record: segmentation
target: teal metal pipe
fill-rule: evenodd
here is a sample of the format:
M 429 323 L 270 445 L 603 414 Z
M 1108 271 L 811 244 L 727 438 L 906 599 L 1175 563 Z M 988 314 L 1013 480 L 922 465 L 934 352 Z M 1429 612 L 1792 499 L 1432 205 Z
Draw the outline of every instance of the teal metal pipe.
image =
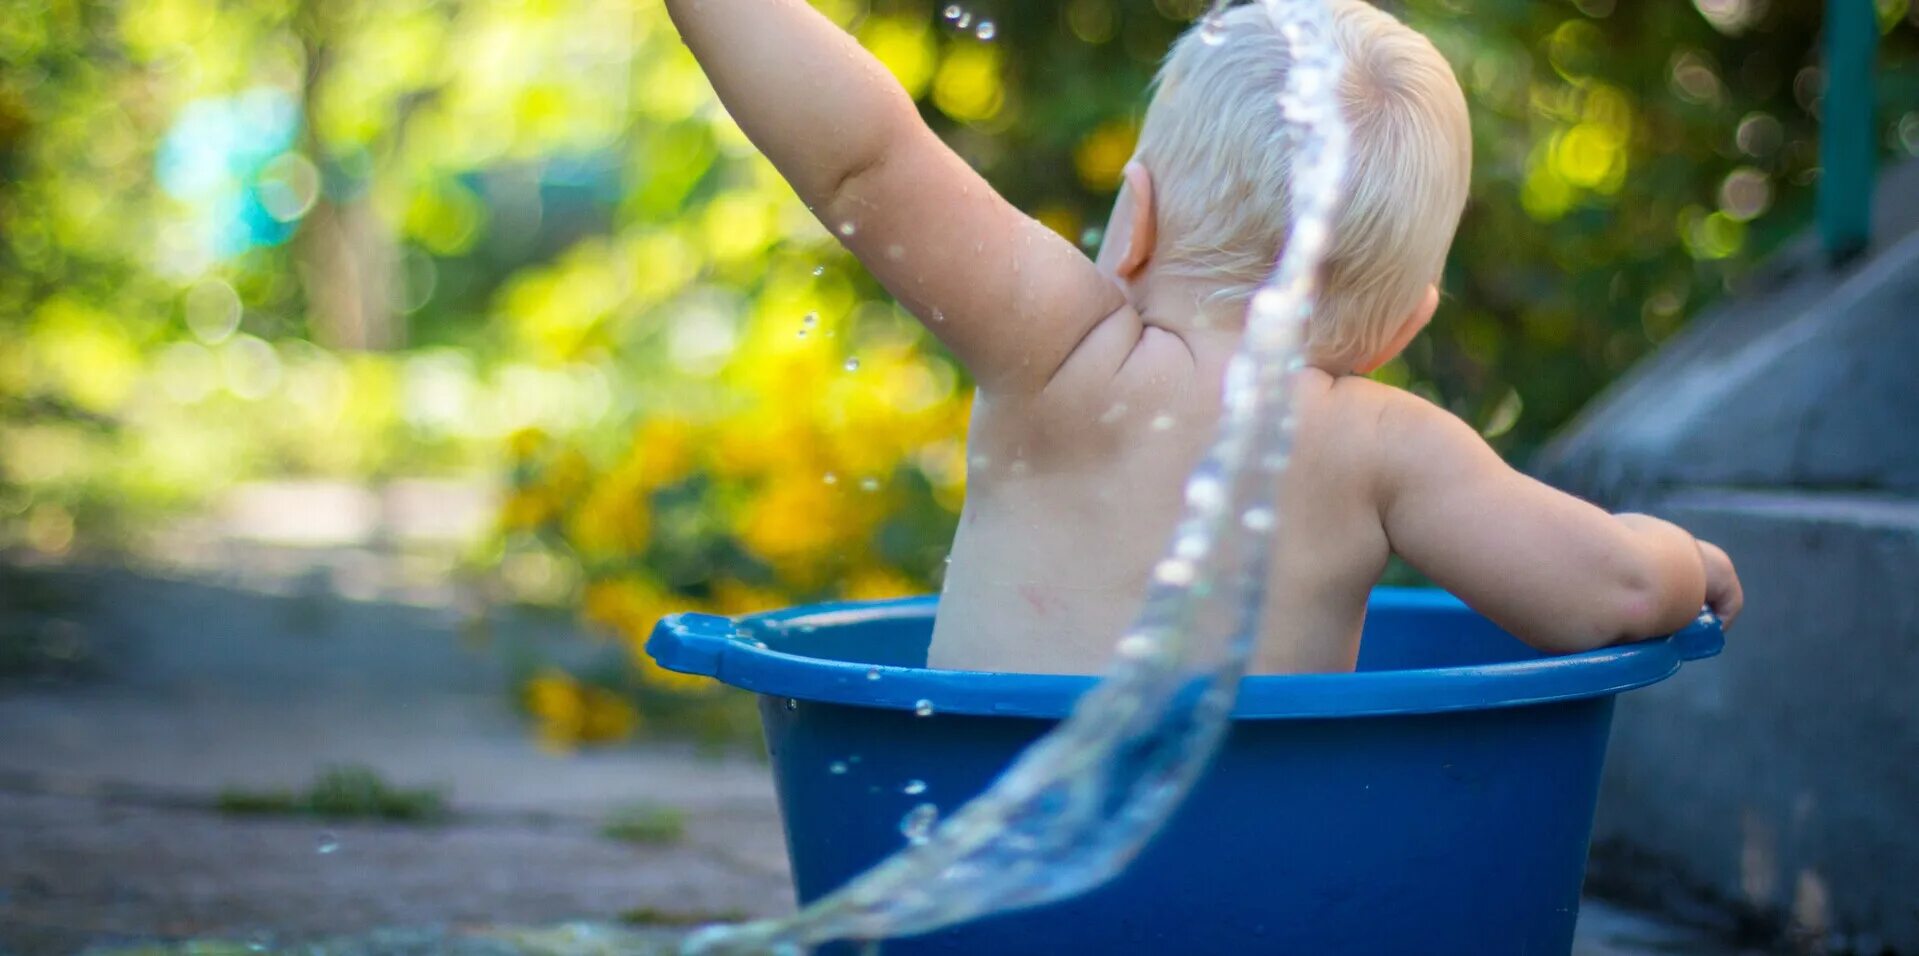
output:
M 1875 96 L 1874 63 L 1878 32 L 1873 0 L 1827 0 L 1824 35 L 1826 78 L 1820 121 L 1820 174 L 1816 204 L 1817 223 L 1827 256 L 1834 264 L 1845 261 L 1865 249 L 1870 240 L 1870 218 L 1875 172 L 1876 137 L 1874 131 Z

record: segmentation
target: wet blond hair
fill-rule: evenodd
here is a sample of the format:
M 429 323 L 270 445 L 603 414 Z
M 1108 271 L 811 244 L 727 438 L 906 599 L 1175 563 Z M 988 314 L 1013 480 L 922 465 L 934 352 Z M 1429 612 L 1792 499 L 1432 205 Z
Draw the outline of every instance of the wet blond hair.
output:
M 1308 341 L 1313 361 L 1362 363 L 1385 347 L 1440 273 L 1467 196 L 1472 156 L 1465 99 L 1449 65 L 1427 39 L 1386 13 L 1358 0 L 1331 0 L 1333 33 L 1345 60 L 1339 102 L 1350 131 L 1349 163 Z M 1290 62 L 1285 41 L 1260 4 L 1230 8 L 1216 27 L 1190 29 L 1174 46 L 1160 72 L 1135 155 L 1153 176 L 1158 230 L 1156 260 L 1174 273 L 1227 278 L 1221 297 L 1241 302 L 1270 274 L 1286 231 L 1291 159 L 1276 100 Z

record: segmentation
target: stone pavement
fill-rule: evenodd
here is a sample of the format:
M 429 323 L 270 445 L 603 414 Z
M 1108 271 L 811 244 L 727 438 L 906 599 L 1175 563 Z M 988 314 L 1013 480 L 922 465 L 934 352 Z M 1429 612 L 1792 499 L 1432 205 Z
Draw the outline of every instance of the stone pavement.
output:
M 83 598 L 59 616 L 98 661 L 98 676 L 76 681 L 0 684 L 0 954 L 66 953 L 189 939 L 233 940 L 233 953 L 298 940 L 329 939 L 325 953 L 662 951 L 672 927 L 790 910 L 790 887 L 770 781 L 753 755 L 714 758 L 662 742 L 561 757 L 538 749 L 508 705 L 500 654 L 482 654 L 461 638 L 461 615 L 447 599 L 380 592 L 346 600 L 330 583 L 331 569 L 262 577 L 263 560 L 246 560 L 225 576 L 58 570 L 54 588 Z M 301 788 L 323 767 L 365 765 L 396 786 L 442 786 L 450 796 L 451 819 L 428 826 L 225 816 L 214 805 L 224 788 Z M 1578 956 L 1729 953 L 1697 934 L 1605 905 L 1590 904 L 1582 924 Z M 653 846 L 612 841 L 598 831 L 608 816 L 639 802 L 683 812 L 685 836 Z M 564 624 L 523 619 L 502 624 L 505 640 L 562 640 Z M 400 577 L 377 566 L 355 572 L 374 582 Z M 623 914 L 652 929 L 616 926 Z M 167 951 L 219 952 L 203 943 Z

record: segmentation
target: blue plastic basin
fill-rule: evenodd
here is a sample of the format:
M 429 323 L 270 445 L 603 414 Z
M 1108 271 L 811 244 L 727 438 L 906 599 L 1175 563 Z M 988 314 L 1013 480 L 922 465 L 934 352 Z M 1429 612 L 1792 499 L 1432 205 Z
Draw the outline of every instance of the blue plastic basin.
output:
M 1076 899 L 885 945 L 886 954 L 1212 953 L 1371 954 L 1564 954 L 1570 950 L 1614 694 L 1665 679 L 1686 661 L 1717 654 L 1724 642 L 1716 622 L 1703 621 L 1671 637 L 1565 657 L 1543 657 L 1443 592 L 1380 588 L 1372 598 L 1357 674 L 1253 676 L 1243 683 L 1227 743 L 1188 800 L 1127 871 L 1111 883 Z M 689 614 L 663 620 L 647 647 L 661 665 L 757 692 L 800 903 L 813 901 L 901 846 L 901 817 L 923 801 L 949 811 L 984 789 L 1018 752 L 1063 717 L 1094 678 L 931 670 L 924 667 L 935 605 L 928 599 L 799 608 L 736 620 Z M 933 703 L 932 717 L 914 713 L 921 700 Z M 927 785 L 919 795 L 903 792 L 911 780 Z

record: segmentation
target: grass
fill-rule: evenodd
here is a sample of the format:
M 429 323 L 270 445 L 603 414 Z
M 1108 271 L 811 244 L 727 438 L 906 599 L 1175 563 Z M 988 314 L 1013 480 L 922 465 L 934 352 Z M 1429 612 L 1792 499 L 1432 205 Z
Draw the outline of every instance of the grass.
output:
M 219 811 L 235 815 L 304 816 L 338 820 L 375 820 L 391 822 L 428 823 L 442 821 L 449 812 L 444 792 L 436 788 L 400 788 L 389 785 L 376 773 L 364 767 L 340 767 L 324 771 L 302 791 L 225 789 L 216 798 Z
M 681 842 L 685 836 L 685 813 L 674 807 L 651 804 L 637 804 L 617 811 L 601 825 L 600 834 L 606 838 L 632 844 L 651 845 L 671 845 Z
M 635 926 L 663 926 L 674 927 L 697 926 L 719 923 L 738 923 L 748 921 L 752 915 L 738 908 L 712 912 L 693 910 L 689 911 L 667 910 L 649 906 L 630 909 L 620 915 L 619 922 Z

